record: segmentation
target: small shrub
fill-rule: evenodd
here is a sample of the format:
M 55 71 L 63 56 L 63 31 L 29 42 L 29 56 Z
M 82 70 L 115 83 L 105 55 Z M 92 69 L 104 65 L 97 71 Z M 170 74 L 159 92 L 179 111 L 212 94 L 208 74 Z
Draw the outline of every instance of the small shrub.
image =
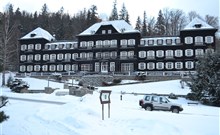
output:
M 170 96 L 169 94 L 168 98 L 173 99 L 178 99 L 178 98 L 174 93 L 170 93 Z
M 113 83 L 116 84 L 121 83 L 122 80 L 119 78 L 117 79 L 113 79 Z

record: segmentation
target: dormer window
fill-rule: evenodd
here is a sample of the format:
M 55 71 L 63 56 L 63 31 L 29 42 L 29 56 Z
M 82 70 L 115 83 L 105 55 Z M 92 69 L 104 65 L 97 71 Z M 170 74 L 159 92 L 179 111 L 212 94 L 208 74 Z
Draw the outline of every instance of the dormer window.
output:
M 106 30 L 102 30 L 102 34 L 106 34 Z
M 32 33 L 31 32 L 30 37 L 35 37 L 36 35 L 36 33 Z
M 194 27 L 197 28 L 201 28 L 202 24 L 195 24 Z
M 108 34 L 111 34 L 112 32 L 112 30 L 108 30 Z

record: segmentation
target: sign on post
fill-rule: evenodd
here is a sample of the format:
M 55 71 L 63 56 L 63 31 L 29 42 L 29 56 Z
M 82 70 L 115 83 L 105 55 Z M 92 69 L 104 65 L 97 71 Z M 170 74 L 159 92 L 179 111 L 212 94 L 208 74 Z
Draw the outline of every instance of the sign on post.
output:
M 102 105 L 102 120 L 104 120 L 104 104 L 108 104 L 108 118 L 110 118 L 110 101 L 111 103 L 110 98 L 111 91 L 109 90 L 102 90 L 100 93 L 100 101 Z

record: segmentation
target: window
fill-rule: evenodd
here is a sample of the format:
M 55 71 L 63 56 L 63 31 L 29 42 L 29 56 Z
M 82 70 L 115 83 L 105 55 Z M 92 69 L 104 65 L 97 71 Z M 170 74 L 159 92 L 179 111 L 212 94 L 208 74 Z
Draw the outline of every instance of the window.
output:
M 63 65 L 59 64 L 58 66 L 57 64 L 57 71 L 63 71 Z
M 36 54 L 35 56 L 35 60 L 38 61 L 42 60 L 41 59 L 41 55 L 40 54 Z
M 140 45 L 145 45 L 145 40 L 141 40 L 140 43 Z
M 40 65 L 35 65 L 34 67 L 34 71 L 40 71 Z
M 155 52 L 151 50 L 149 51 L 147 51 L 147 58 L 150 59 L 155 59 Z
M 94 42 L 93 41 L 89 41 L 88 43 L 88 47 L 92 48 L 94 44 Z
M 78 58 L 78 53 L 73 53 L 72 56 L 73 61 L 74 60 Z
M 176 38 L 178 39 L 175 39 L 176 44 L 181 44 L 181 42 L 180 38 Z
M 28 73 L 29 72 L 33 71 L 33 66 L 32 65 L 28 65 L 27 68 Z
M 51 44 L 51 50 L 55 50 L 56 48 L 56 44 Z
M 127 46 L 127 40 L 126 39 L 122 39 L 120 42 L 121 46 Z
M 166 42 L 167 45 L 171 45 L 172 43 L 172 39 L 167 39 Z
M 185 37 L 185 44 L 192 44 L 193 42 L 193 38 L 191 37 Z
M 151 70 L 155 69 L 155 64 L 153 62 L 149 62 L 148 64 L 147 62 L 147 67 L 150 71 Z
M 108 34 L 111 34 L 112 32 L 112 30 L 108 30 Z
M 45 61 L 49 60 L 49 54 L 44 54 L 43 57 L 44 62 Z
M 33 59 L 33 55 L 28 55 L 27 57 L 27 61 L 32 61 Z
M 156 53 L 157 57 L 164 57 L 164 51 L 162 50 L 158 50 Z
M 196 57 L 200 57 L 203 56 L 204 52 L 203 49 L 196 49 L 195 52 Z
M 115 62 L 110 62 L 110 71 L 113 72 L 115 71 Z
M 188 69 L 193 69 L 194 67 L 193 62 L 191 61 L 187 61 L 185 64 L 185 68 Z
M 28 47 L 29 52 L 30 51 L 34 49 L 34 45 L 33 44 L 29 44 Z
M 120 58 L 122 59 L 126 59 L 127 57 L 127 52 L 126 51 L 122 51 L 121 53 L 120 51 Z
M 78 44 L 77 43 L 73 43 L 73 48 L 78 48 Z
M 111 47 L 117 47 L 117 40 L 111 40 Z
M 56 66 L 54 65 L 50 65 L 50 71 L 55 71 L 56 70 Z
M 50 45 L 48 44 L 46 44 L 44 49 L 47 50 L 51 49 L 50 48 Z
M 65 48 L 68 49 L 69 49 L 73 46 L 72 45 L 71 43 L 66 43 L 66 44 Z
M 163 44 L 163 40 L 162 39 L 158 39 L 157 42 L 158 45 L 162 45 Z
M 139 58 L 146 58 L 146 51 L 139 51 Z
M 134 58 L 134 51 L 128 51 L 128 58 Z
M 62 60 L 63 58 L 63 54 L 58 54 L 57 57 L 58 60 Z
M 93 54 L 94 53 L 91 52 L 87 53 L 87 59 L 93 59 Z
M 158 102 L 158 97 L 154 96 L 152 98 L 153 103 L 154 102 Z
M 135 45 L 135 39 L 129 39 L 128 41 L 128 45 L 133 45 L 131 46 Z
M 173 58 L 173 50 L 166 50 L 166 58 Z
M 166 69 L 173 69 L 173 63 L 171 62 L 167 62 L 166 65 Z
M 196 36 L 195 39 L 195 45 L 203 45 L 203 37 L 201 36 Z
M 73 64 L 72 67 L 73 72 L 74 71 L 78 71 L 78 64 Z
M 117 53 L 118 52 L 114 51 L 110 53 L 110 57 L 113 58 L 117 58 Z
M 71 71 L 71 65 L 70 64 L 66 64 L 65 66 L 64 64 L 64 70 L 67 71 Z
M 103 41 L 99 40 L 97 41 L 96 42 L 96 48 L 101 48 L 102 44 L 102 42 Z
M 157 65 L 157 69 L 164 69 L 164 63 L 163 62 L 159 62 L 155 65 Z
M 109 59 L 109 52 L 103 52 L 102 54 L 102 58 L 107 59 Z
M 146 63 L 142 62 L 138 64 L 138 69 L 143 70 L 147 69 L 146 68 Z
M 20 71 L 23 72 L 25 72 L 26 68 L 24 65 L 21 65 L 20 67 Z
M 53 63 L 56 59 L 56 54 L 50 54 L 50 61 L 53 61 Z
M 64 48 L 64 44 L 59 44 L 58 47 L 58 49 L 63 49 Z
M 102 30 L 102 34 L 106 34 L 106 30 Z
M 110 41 L 108 40 L 104 40 L 103 43 L 104 46 L 109 46 L 110 45 Z
M 88 71 L 92 70 L 92 65 L 90 64 L 81 64 L 81 71 Z
M 22 45 L 21 46 L 21 51 L 25 51 L 27 48 L 28 47 L 24 44 Z
M 183 67 L 183 66 L 182 62 L 175 62 L 175 68 L 178 69 L 182 69 Z
M 21 61 L 26 61 L 26 55 L 21 55 L 20 58 Z
M 86 59 L 87 58 L 87 54 L 85 52 L 81 52 L 83 53 L 80 53 L 80 58 L 82 59 Z
M 188 58 L 189 57 L 193 56 L 193 50 L 191 49 L 187 49 L 185 50 L 185 54 Z
M 95 62 L 95 72 L 99 72 L 100 70 L 100 66 L 99 62 Z
M 35 44 L 35 50 L 40 50 L 41 48 L 41 44 Z
M 154 40 L 148 40 L 148 45 L 153 45 L 154 44 Z
M 102 53 L 101 52 L 97 52 L 96 54 L 96 58 L 99 58 L 97 59 L 102 58 Z
M 175 50 L 175 56 L 178 57 L 182 57 L 183 53 L 182 55 L 182 50 Z
M 42 68 L 43 71 L 48 71 L 48 65 L 43 65 Z
M 150 96 L 146 96 L 145 99 L 145 101 L 150 101 Z
M 71 54 L 70 53 L 66 53 L 64 57 L 65 61 L 70 61 L 71 57 Z
M 81 41 L 80 43 L 80 47 L 86 47 L 86 42 L 85 41 Z
M 205 42 L 209 44 L 213 43 L 214 41 L 214 40 L 213 36 L 206 36 L 205 38 Z
M 133 63 L 121 63 L 121 70 L 122 72 L 129 71 L 133 71 L 134 69 Z

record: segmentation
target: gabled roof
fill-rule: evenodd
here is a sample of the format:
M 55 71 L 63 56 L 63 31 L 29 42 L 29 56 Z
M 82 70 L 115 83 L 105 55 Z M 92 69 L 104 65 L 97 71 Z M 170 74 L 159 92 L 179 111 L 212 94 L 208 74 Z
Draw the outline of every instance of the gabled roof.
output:
M 41 39 L 39 38 L 45 39 L 49 41 L 55 40 L 54 39 L 54 37 L 47 31 L 39 27 L 37 28 L 26 35 L 19 40 L 30 39 Z
M 182 30 L 192 30 L 207 29 L 216 29 L 204 21 L 196 17 L 197 18 L 195 18 Z
M 137 30 L 133 29 L 133 27 L 125 21 L 123 20 L 116 20 L 112 21 L 105 21 L 97 23 L 93 25 L 78 35 L 92 35 L 97 32 L 98 29 L 102 26 L 108 25 L 112 25 L 119 33 L 129 33 L 140 32 Z

